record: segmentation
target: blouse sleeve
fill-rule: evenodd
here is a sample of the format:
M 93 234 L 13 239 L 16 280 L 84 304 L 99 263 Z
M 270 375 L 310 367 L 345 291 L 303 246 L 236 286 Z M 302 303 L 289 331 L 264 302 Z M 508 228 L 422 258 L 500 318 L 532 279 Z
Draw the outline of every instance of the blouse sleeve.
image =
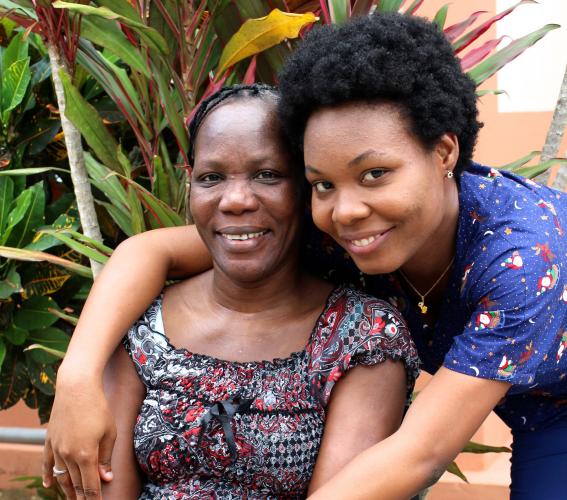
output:
M 323 405 L 327 404 L 335 383 L 354 367 L 361 365 L 371 366 L 381 363 L 388 359 L 403 362 L 406 370 L 407 380 L 407 401 L 409 402 L 419 370 L 419 363 L 417 352 L 405 323 L 399 312 L 388 303 L 351 289 L 344 287 L 326 311 L 322 326 L 318 332 L 317 338 L 313 344 L 311 374 L 312 386 Z
M 562 351 L 562 335 L 567 303 L 566 286 L 562 266 L 564 245 L 555 231 L 510 225 L 485 232 L 467 253 L 471 256 L 466 267 L 461 293 L 469 306 L 470 315 L 463 332 L 454 338 L 454 343 L 444 358 L 444 366 L 452 370 L 482 378 L 506 381 L 512 384 L 510 394 L 523 392 L 533 385 L 536 378 L 546 377 L 561 368 L 559 361 Z

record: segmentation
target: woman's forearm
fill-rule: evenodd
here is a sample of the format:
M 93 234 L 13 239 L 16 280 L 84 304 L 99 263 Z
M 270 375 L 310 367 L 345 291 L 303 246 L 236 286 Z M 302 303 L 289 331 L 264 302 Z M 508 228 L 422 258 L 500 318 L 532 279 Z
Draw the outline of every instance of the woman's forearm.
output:
M 190 226 L 151 231 L 133 237 L 119 245 L 95 282 L 86 302 L 58 377 L 61 383 L 68 382 L 66 374 L 73 378 L 78 368 L 83 377 L 99 379 L 106 363 L 122 337 L 131 324 L 138 318 L 159 293 L 168 277 L 186 276 L 204 271 L 210 266 L 210 258 L 194 227 Z
M 409 498 L 436 481 L 482 423 L 491 410 L 509 389 L 509 384 L 467 376 L 441 368 L 416 399 L 408 412 L 400 429 L 391 436 L 360 454 L 329 481 L 314 492 L 312 499 L 361 499 L 376 498 L 382 500 L 401 500 Z

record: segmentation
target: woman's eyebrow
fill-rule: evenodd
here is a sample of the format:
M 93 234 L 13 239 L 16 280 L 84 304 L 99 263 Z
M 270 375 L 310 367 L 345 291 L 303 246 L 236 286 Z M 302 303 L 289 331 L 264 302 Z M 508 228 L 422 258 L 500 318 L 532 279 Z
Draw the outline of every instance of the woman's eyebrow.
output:
M 380 155 L 376 150 L 372 149 L 368 149 L 354 158 L 354 159 L 350 160 L 347 165 L 350 166 L 355 166 L 369 157 L 374 156 L 378 156 Z

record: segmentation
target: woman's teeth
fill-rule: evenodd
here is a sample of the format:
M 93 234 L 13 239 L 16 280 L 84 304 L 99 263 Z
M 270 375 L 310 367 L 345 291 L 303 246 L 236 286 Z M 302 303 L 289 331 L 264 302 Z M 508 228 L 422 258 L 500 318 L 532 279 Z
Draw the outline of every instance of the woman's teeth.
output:
M 367 246 L 376 240 L 376 236 L 369 236 L 371 237 L 361 239 L 353 240 L 351 240 L 352 244 L 358 247 L 363 247 Z
M 268 231 L 261 231 L 259 232 L 250 233 L 236 234 L 227 234 L 221 233 L 222 237 L 223 237 L 229 240 L 241 240 L 239 241 L 246 240 L 256 238 L 257 238 L 265 234 Z

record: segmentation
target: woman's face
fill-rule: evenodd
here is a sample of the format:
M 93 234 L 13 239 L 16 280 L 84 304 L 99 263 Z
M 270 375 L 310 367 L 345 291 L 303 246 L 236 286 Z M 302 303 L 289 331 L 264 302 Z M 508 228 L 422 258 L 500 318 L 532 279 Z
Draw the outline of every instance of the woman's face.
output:
M 348 103 L 344 105 L 318 110 L 309 118 L 304 137 L 304 152 L 307 178 L 312 186 L 312 211 L 315 224 L 345 248 L 362 271 L 371 274 L 390 273 L 416 259 L 426 265 L 429 251 L 435 248 L 436 238 L 445 233 L 443 226 L 447 220 L 447 211 L 456 198 L 456 182 L 445 178 L 447 169 L 453 170 L 458 156 L 457 140 L 454 136 L 444 135 L 432 150 L 427 150 L 410 131 L 408 123 L 393 104 Z
M 233 280 L 247 282 L 254 282 L 270 276 L 283 267 L 296 265 L 301 209 L 299 204 L 296 174 L 289 156 L 282 143 L 280 129 L 275 112 L 275 104 L 261 98 L 238 98 L 219 105 L 203 120 L 195 144 L 195 159 L 191 185 L 190 209 L 197 228 L 212 256 L 216 267 Z

